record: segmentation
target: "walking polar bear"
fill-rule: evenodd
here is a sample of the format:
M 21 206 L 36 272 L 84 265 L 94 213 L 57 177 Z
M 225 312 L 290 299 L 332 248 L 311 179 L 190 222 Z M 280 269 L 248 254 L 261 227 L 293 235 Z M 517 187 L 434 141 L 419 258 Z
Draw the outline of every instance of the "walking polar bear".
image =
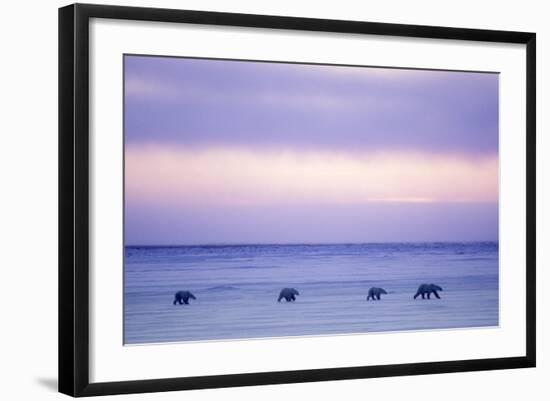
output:
M 380 300 L 381 298 L 381 294 L 387 294 L 387 293 L 383 288 L 377 287 L 371 287 L 368 292 L 367 301 L 371 300 Z
M 295 301 L 297 295 L 300 295 L 298 291 L 296 289 L 292 288 L 283 288 L 280 293 L 277 301 L 280 302 L 283 298 L 288 302 Z
M 175 293 L 175 297 L 173 303 L 175 306 L 178 302 L 181 306 L 181 304 L 189 304 L 189 299 L 193 299 L 196 300 L 196 297 L 189 291 L 177 291 L 179 292 Z
M 425 284 L 425 283 L 420 285 L 415 295 L 414 294 L 414 299 L 415 299 L 420 295 L 421 295 L 423 300 L 427 294 L 427 299 L 430 299 L 430 295 L 433 293 L 434 294 L 436 298 L 440 299 L 440 297 L 437 292 L 438 291 L 442 291 L 444 290 L 440 287 L 434 284 Z

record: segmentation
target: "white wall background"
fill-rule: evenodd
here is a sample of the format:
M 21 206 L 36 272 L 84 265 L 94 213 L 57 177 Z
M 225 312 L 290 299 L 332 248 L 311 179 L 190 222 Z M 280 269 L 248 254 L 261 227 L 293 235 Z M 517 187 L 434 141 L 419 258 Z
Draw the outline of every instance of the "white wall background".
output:
M 66 398 L 56 392 L 57 377 L 57 8 L 69 2 L 43 1 L 7 2 L 3 4 L 0 26 L 0 98 L 2 109 L 0 120 L 0 240 L 0 302 L 0 398 L 7 400 L 29 399 L 45 400 Z M 111 4 L 194 9 L 371 21 L 528 31 L 537 32 L 538 172 L 538 368 L 532 369 L 361 380 L 156 394 L 122 396 L 126 399 L 172 400 L 192 397 L 194 401 L 222 399 L 269 400 L 315 398 L 321 400 L 340 398 L 352 400 L 379 399 L 391 400 L 403 398 L 413 400 L 429 398 L 446 400 L 514 399 L 545 400 L 550 398 L 550 380 L 549 315 L 550 297 L 542 291 L 550 282 L 550 275 L 544 267 L 550 263 L 550 215 L 543 206 L 550 204 L 550 182 L 545 178 L 550 172 L 550 161 L 545 160 L 545 154 L 550 154 L 550 140 L 545 136 L 550 120 L 544 113 L 550 103 L 550 81 L 545 72 L 550 70 L 550 25 L 544 1 L 528 0 L 510 2 L 469 0 L 446 2 L 439 0 L 390 0 L 374 2 L 344 0 L 327 2 L 299 0 L 256 1 L 250 0 L 115 1 L 109 0 Z

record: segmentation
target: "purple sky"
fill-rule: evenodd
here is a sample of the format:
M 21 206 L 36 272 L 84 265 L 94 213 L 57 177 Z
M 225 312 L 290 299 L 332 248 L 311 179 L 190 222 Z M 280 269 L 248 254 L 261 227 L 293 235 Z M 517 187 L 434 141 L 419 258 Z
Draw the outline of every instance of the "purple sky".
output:
M 498 239 L 498 74 L 412 70 L 130 56 L 125 56 L 126 234 L 126 244 L 173 244 L 267 242 L 329 242 L 491 240 Z M 220 159 L 225 165 L 215 166 Z

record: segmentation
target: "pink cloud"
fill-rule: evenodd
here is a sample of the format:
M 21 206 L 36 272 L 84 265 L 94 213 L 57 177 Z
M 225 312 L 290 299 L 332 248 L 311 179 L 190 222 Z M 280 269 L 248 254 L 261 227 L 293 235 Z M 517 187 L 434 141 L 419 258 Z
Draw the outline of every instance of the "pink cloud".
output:
M 446 202 L 465 203 L 498 202 L 499 185 L 498 178 L 498 155 L 490 155 L 473 157 L 415 152 L 347 153 L 326 151 L 306 152 L 262 150 L 255 151 L 242 148 L 209 148 L 197 149 L 148 145 L 127 146 L 125 157 L 126 169 L 126 198 L 129 202 L 176 206 L 195 205 L 352 204 L 363 204 L 371 202 L 390 202 L 431 203 Z

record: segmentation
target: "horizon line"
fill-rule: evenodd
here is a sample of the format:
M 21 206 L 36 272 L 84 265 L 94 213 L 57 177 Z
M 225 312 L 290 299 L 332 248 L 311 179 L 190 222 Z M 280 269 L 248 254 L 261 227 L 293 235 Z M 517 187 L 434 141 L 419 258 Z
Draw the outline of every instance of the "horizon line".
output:
M 376 245 L 399 244 L 462 244 L 485 243 L 499 243 L 499 239 L 493 240 L 476 240 L 460 241 L 456 240 L 448 241 L 383 241 L 361 242 L 290 242 L 286 243 L 280 242 L 252 243 L 242 242 L 244 243 L 206 243 L 184 244 L 140 244 L 124 245 L 125 248 L 148 247 L 212 247 L 235 246 L 310 246 L 333 245 Z

